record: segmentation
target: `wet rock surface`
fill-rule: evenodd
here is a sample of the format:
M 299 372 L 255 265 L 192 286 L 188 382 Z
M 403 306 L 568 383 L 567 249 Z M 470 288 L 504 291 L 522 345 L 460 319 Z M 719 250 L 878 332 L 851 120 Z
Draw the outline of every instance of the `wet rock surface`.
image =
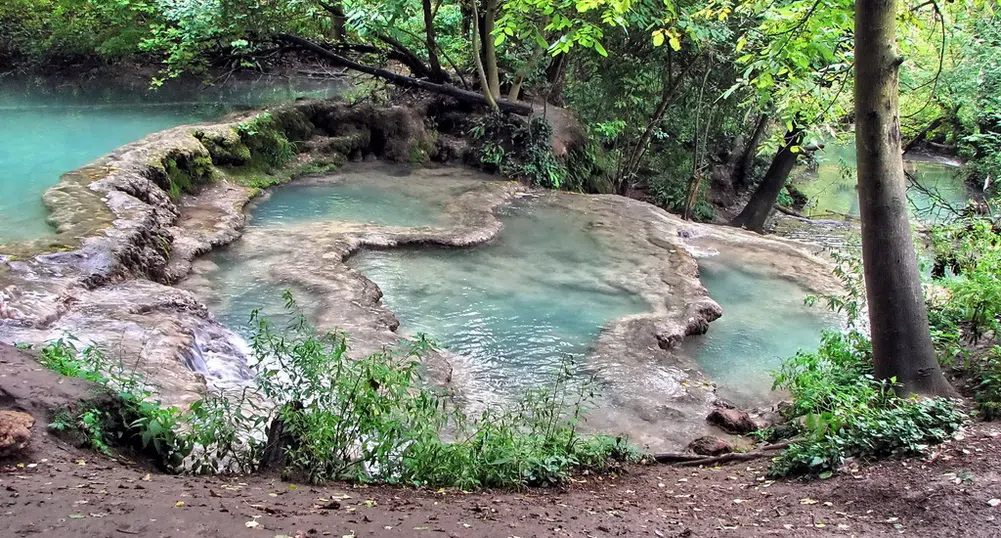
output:
M 687 450 L 695 454 L 707 456 L 717 456 L 730 453 L 734 451 L 733 445 L 727 441 L 715 436 L 704 436 L 694 440 L 688 445 Z
M 707 422 L 719 428 L 728 433 L 738 435 L 750 433 L 758 429 L 758 425 L 753 421 L 748 412 L 741 409 L 731 408 L 714 408 L 706 418 Z

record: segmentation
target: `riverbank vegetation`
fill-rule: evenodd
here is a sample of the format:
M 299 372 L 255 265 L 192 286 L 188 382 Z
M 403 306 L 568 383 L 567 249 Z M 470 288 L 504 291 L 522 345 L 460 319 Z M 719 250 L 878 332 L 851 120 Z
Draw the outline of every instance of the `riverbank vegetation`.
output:
M 424 360 L 435 351 L 432 343 L 420 336 L 402 350 L 388 350 L 361 358 L 349 357 L 347 335 L 334 332 L 321 333 L 311 326 L 286 292 L 287 326 L 280 328 L 254 312 L 251 367 L 255 384 L 235 394 L 212 393 L 182 409 L 162 404 L 149 381 L 123 360 L 113 360 L 97 347 L 81 347 L 70 340 L 55 341 L 39 351 L 41 364 L 63 375 L 93 381 L 102 391 L 93 401 L 81 404 L 74 414 L 60 413 L 49 427 L 88 447 L 110 454 L 112 449 L 133 451 L 165 471 L 201 474 L 275 472 L 289 479 L 313 483 L 335 480 L 471 489 L 558 485 L 584 470 L 605 471 L 642 456 L 625 438 L 581 433 L 580 424 L 594 404 L 594 380 L 576 378 L 569 362 L 552 373 L 551 383 L 528 391 L 511 404 L 471 411 L 443 389 L 429 385 L 424 376 Z

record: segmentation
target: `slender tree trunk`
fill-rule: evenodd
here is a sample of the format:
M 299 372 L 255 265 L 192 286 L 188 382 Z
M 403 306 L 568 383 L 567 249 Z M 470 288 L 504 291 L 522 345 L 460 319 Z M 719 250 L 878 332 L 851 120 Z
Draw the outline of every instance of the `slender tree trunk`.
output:
M 484 62 L 489 89 L 494 98 L 500 98 L 500 91 L 499 72 L 495 42 L 495 37 L 492 35 L 494 30 L 498 7 L 498 0 L 486 0 L 485 6 L 483 34 L 484 44 Z
M 333 42 L 338 43 L 344 40 L 346 20 L 343 8 L 343 4 L 339 1 L 328 3 L 320 1 L 320 5 L 329 13 L 331 20 L 331 38 Z
M 911 141 L 907 143 L 903 150 L 904 154 L 908 153 L 924 141 L 931 132 L 939 127 L 944 121 L 944 117 L 938 117 L 922 129 Z
M 857 0 L 855 18 L 856 69 L 855 104 L 858 184 L 862 230 L 863 263 L 869 311 L 875 373 L 881 379 L 896 378 L 902 392 L 932 395 L 952 395 L 954 391 L 941 372 L 935 357 L 912 239 L 905 188 L 900 136 L 898 72 L 902 60 L 895 53 L 895 30 L 898 0 Z
M 510 88 L 507 99 L 512 102 L 516 102 L 520 97 L 521 89 L 525 79 L 536 67 L 542 54 L 546 49 L 537 46 L 533 51 L 530 58 L 517 72 Z
M 488 79 L 480 53 L 479 39 L 480 35 L 479 20 L 479 16 L 476 4 L 477 0 L 472 0 L 473 9 L 472 50 L 474 57 L 474 63 L 479 77 L 481 89 L 486 100 L 495 111 L 499 109 L 494 96 L 489 87 Z
M 434 12 L 432 6 L 431 0 L 422 0 L 424 21 L 425 25 L 426 46 L 429 60 L 428 63 L 431 73 L 432 80 L 439 83 L 448 81 L 443 70 L 437 54 L 437 47 L 435 30 L 434 25 Z
M 559 106 L 563 104 L 563 93 L 566 69 L 569 53 L 570 52 L 566 52 L 553 57 L 546 71 L 546 77 L 549 84 L 547 101 Z
M 758 148 L 766 131 L 770 116 L 766 113 L 762 113 L 757 120 L 753 133 L 742 153 L 739 161 L 733 172 L 733 181 L 734 186 L 739 187 L 746 186 L 756 157 Z
M 628 183 L 637 172 L 650 143 L 651 138 L 657 126 L 663 118 L 669 105 L 674 102 L 674 97 L 689 72 L 701 58 L 701 54 L 687 64 L 679 75 L 675 76 L 670 72 L 671 68 L 669 67 L 658 106 L 645 129 L 629 153 L 622 168 L 619 173 L 618 184 Z
M 794 131 L 787 132 L 785 136 L 785 144 L 775 155 L 767 172 L 759 185 L 742 211 L 731 221 L 731 225 L 742 227 L 759 233 L 763 231 L 764 225 L 789 175 L 797 160 L 799 153 L 794 153 L 792 148 L 801 144 L 803 136 L 803 131 L 797 127 Z

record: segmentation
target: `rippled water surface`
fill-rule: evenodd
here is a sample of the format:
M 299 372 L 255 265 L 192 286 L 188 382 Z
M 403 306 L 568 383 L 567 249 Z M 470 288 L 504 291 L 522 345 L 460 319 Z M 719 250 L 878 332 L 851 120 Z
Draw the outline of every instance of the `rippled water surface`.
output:
M 77 168 L 123 145 L 137 140 L 148 134 L 182 124 L 216 119 L 231 111 L 288 101 L 300 96 L 321 97 L 335 94 L 339 89 L 328 82 L 268 78 L 253 82 L 236 82 L 204 89 L 196 85 L 169 85 L 156 92 L 148 91 L 143 80 L 129 85 L 106 79 L 68 82 L 14 80 L 0 78 L 0 171 L 0 243 L 44 237 L 53 231 L 46 222 L 47 212 L 40 199 L 44 191 L 57 182 L 61 174 Z
M 628 266 L 615 245 L 604 244 L 591 230 L 593 218 L 578 211 L 569 210 L 545 197 L 523 199 L 499 212 L 505 228 L 491 243 L 464 249 L 423 247 L 359 251 L 348 263 L 378 284 L 384 294 L 383 302 L 399 317 L 403 334 L 427 333 L 452 352 L 465 356 L 473 378 L 503 393 L 540 383 L 565 356 L 584 357 L 600 331 L 612 319 L 650 311 L 643 298 L 609 283 L 619 281 L 609 275 Z M 722 396 L 751 406 L 769 398 L 770 370 L 801 348 L 815 348 L 823 330 L 837 325 L 818 309 L 803 306 L 804 289 L 787 281 L 742 270 L 740 264 L 724 255 L 700 259 L 703 282 L 725 311 L 721 319 L 711 324 L 709 335 L 692 339 L 684 348 L 720 387 Z M 405 177 L 390 177 L 382 171 L 373 176 L 349 176 L 344 180 L 283 187 L 251 209 L 251 227 L 259 233 L 273 227 L 337 220 L 397 226 L 442 226 L 441 214 L 448 198 L 462 191 L 461 184 L 432 189 L 424 182 L 412 183 Z M 264 265 L 253 252 L 237 246 L 210 255 L 217 268 L 209 277 L 214 298 L 207 301 L 224 323 L 245 333 L 249 311 L 263 306 L 271 315 L 281 311 L 282 283 L 272 275 L 287 269 L 271 259 Z
M 770 372 L 778 369 L 783 358 L 794 355 L 798 350 L 813 350 L 817 348 L 823 330 L 838 328 L 838 322 L 819 306 L 807 307 L 803 302 L 808 293 L 803 288 L 789 281 L 749 271 L 723 256 L 699 259 L 701 280 L 711 295 L 723 308 L 723 316 L 711 324 L 707 335 L 693 337 L 685 344 L 685 351 L 693 356 L 708 377 L 718 384 L 721 395 L 740 405 L 752 405 L 766 399 L 773 383 Z
M 349 263 L 378 284 L 385 294 L 383 301 L 397 314 L 405 331 L 426 333 L 452 351 L 470 358 L 478 379 L 489 379 L 499 386 L 523 386 L 537 383 L 568 355 L 582 357 L 595 340 L 600 328 L 612 319 L 649 310 L 642 298 L 605 284 L 612 261 L 607 250 L 587 229 L 591 221 L 587 216 L 552 207 L 541 200 L 524 201 L 502 212 L 503 231 L 495 241 L 470 249 L 402 249 L 383 251 L 363 251 Z

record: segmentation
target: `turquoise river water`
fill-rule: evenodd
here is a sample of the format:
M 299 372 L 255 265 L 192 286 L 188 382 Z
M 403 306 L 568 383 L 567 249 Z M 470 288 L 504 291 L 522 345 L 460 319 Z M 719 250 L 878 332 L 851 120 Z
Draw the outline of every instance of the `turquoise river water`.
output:
M 804 213 L 816 217 L 848 215 L 854 217 L 859 217 L 859 205 L 856 187 L 857 182 L 854 144 L 829 144 L 818 156 L 819 162 L 815 168 L 800 167 L 794 172 L 791 182 L 810 199 Z M 962 176 L 962 167 L 955 162 L 916 157 L 905 161 L 905 170 L 909 173 L 917 187 L 913 185 L 908 189 L 908 199 L 912 214 L 920 220 L 930 222 L 948 218 L 949 214 L 942 205 L 942 201 L 958 209 L 962 208 L 971 196 Z
M 132 85 L 105 79 L 86 81 L 60 82 L 0 78 L 0 171 L 0 243 L 39 238 L 52 233 L 41 198 L 45 190 L 57 182 L 61 174 L 80 167 L 120 146 L 139 139 L 148 134 L 178 125 L 215 119 L 229 112 L 293 100 L 298 97 L 328 97 L 339 91 L 338 86 L 329 82 L 304 79 L 276 79 L 272 77 L 254 81 L 233 82 L 208 88 L 182 83 L 169 84 L 157 91 L 148 91 L 140 80 Z

